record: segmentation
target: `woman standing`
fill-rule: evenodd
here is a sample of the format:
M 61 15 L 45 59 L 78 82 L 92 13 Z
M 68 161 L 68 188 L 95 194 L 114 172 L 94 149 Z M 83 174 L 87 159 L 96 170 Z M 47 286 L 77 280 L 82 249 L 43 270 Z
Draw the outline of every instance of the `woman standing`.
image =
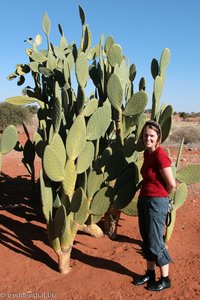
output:
M 164 244 L 163 238 L 165 223 L 169 205 L 169 200 L 168 195 L 174 190 L 176 185 L 171 166 L 171 162 L 166 152 L 162 146 L 160 146 L 162 132 L 159 124 L 154 121 L 147 121 L 144 126 L 141 135 L 144 146 L 145 144 L 144 161 L 141 170 L 141 172 L 143 179 L 138 201 L 138 216 L 139 228 L 143 243 L 143 252 L 147 262 L 147 269 L 145 275 L 142 276 L 134 281 L 134 285 L 141 285 L 147 282 L 147 289 L 154 291 L 160 291 L 169 287 L 170 289 L 171 283 L 169 276 L 169 264 L 172 260 Z M 161 277 L 159 281 L 155 281 L 155 269 L 156 265 L 160 268 Z

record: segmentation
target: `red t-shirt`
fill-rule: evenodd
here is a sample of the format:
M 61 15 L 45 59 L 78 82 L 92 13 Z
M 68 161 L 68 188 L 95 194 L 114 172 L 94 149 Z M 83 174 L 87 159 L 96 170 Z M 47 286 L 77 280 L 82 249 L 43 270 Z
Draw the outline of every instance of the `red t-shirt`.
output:
M 167 167 L 171 167 L 171 161 L 163 147 L 159 146 L 156 150 L 151 153 L 147 150 L 145 150 L 144 155 L 144 161 L 141 170 L 141 174 L 143 178 L 142 186 L 140 192 L 140 196 L 162 197 L 167 197 L 168 193 L 166 189 L 166 185 L 164 180 L 161 175 L 159 170 Z

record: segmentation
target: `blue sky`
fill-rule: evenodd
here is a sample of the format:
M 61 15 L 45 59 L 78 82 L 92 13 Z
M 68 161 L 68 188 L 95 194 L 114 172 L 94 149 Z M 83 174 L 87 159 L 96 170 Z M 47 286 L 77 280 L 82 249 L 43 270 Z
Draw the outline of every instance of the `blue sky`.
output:
M 58 30 L 58 24 L 62 25 L 68 43 L 73 41 L 79 46 L 81 34 L 81 24 L 78 6 L 81 5 L 85 12 L 87 24 L 92 32 L 93 40 L 92 45 L 99 43 L 100 36 L 104 33 L 105 39 L 111 34 L 116 42 L 121 46 L 130 63 L 135 63 L 137 68 L 136 86 L 142 76 L 146 78 L 146 90 L 149 96 L 149 100 L 147 108 L 151 107 L 153 81 L 150 70 L 151 61 L 154 57 L 159 60 L 164 47 L 170 48 L 171 58 L 167 72 L 163 95 L 161 101 L 172 105 L 175 112 L 200 112 L 200 0 L 194 0 L 109 0 L 55 0 L 38 0 L 32 1 L 20 0 L 1 1 L 0 24 L 1 45 L 0 50 L 0 102 L 4 101 L 8 97 L 21 94 L 21 90 L 25 85 L 18 87 L 16 80 L 9 81 L 5 78 L 15 70 L 15 65 L 21 63 L 27 63 L 26 48 L 31 46 L 23 41 L 30 37 L 34 38 L 38 34 L 42 35 L 43 41 L 41 48 L 46 48 L 46 42 L 42 27 L 42 19 L 46 11 L 51 21 L 51 28 L 50 39 L 54 45 L 59 45 L 60 34 Z

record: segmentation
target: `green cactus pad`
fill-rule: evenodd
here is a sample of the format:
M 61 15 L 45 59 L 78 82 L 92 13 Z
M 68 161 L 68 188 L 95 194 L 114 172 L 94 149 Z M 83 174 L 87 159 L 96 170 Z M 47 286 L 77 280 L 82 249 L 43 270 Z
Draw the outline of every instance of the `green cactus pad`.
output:
M 183 138 L 180 144 L 178 153 L 175 165 L 176 168 L 180 167 L 179 166 L 180 161 L 181 157 L 184 144 L 184 138 Z M 176 176 L 175 177 L 176 179 Z
M 92 60 L 99 56 L 99 45 L 98 45 L 94 46 L 94 47 L 89 49 L 87 53 L 87 58 L 88 60 Z
M 147 96 L 146 92 L 145 92 L 141 90 L 137 93 L 133 94 L 129 100 L 128 100 L 124 110 L 123 114 L 130 116 L 139 115 L 143 113 L 147 104 L 148 100 L 148 96 Z
M 62 249 L 71 249 L 72 244 L 73 246 L 74 239 L 76 235 L 78 229 L 77 224 L 77 223 L 68 216 L 67 221 L 67 229 L 65 233 L 62 237 L 61 241 L 61 245 Z
M 91 199 L 94 195 L 100 188 L 104 180 L 103 174 L 99 174 L 95 171 L 90 171 L 89 175 L 88 176 L 87 193 L 88 198 Z
M 140 115 L 138 119 L 136 130 L 136 135 L 135 133 L 136 139 L 137 141 L 140 137 L 141 132 L 144 125 L 147 120 L 147 115 L 144 113 Z
M 119 210 L 121 211 L 125 214 L 129 216 L 137 216 L 138 214 L 137 205 L 137 201 L 138 201 L 137 197 L 134 197 L 132 201 L 125 207 L 122 209 Z
M 89 73 L 90 77 L 92 80 L 95 86 L 98 87 L 98 84 L 99 86 L 101 80 L 100 77 L 101 73 L 98 67 L 98 70 L 94 61 L 93 64 L 90 65 L 89 69 Z
M 142 77 L 139 82 L 139 91 L 141 91 L 146 89 L 146 82 L 144 77 Z
M 119 151 L 114 152 L 110 158 L 110 159 L 105 168 L 105 172 L 109 173 L 108 174 L 108 176 L 106 179 L 107 181 L 111 181 L 117 178 L 122 171 L 124 170 L 128 163 L 126 161 L 123 153 L 119 149 Z
M 139 179 L 139 171 L 137 165 L 134 163 L 130 163 L 127 167 L 118 177 L 115 182 L 114 189 L 115 193 L 116 193 L 128 182 L 132 181 L 132 184 L 135 185 L 138 183 Z
M 162 126 L 164 123 L 169 121 L 169 119 L 173 114 L 173 109 L 171 105 L 169 105 L 165 107 L 160 116 L 159 119 L 158 123 L 159 123 L 161 127 L 162 127 Z
M 112 204 L 113 208 L 119 210 L 125 208 L 133 199 L 135 195 L 136 191 L 136 187 L 134 183 L 135 182 L 130 181 L 121 187 L 121 189 L 116 192 L 115 198 Z
M 105 213 L 108 209 L 110 205 L 111 201 L 110 199 L 112 199 L 113 195 L 113 188 L 109 187 L 104 187 L 98 191 L 95 195 L 91 203 L 90 209 L 90 213 L 94 215 L 101 215 L 105 214 Z
M 155 80 L 154 81 L 154 85 L 153 89 L 156 102 L 158 104 L 159 101 L 162 95 L 163 87 L 163 80 L 161 76 L 156 76 Z
M 84 109 L 83 113 L 85 117 L 88 117 L 92 115 L 96 110 L 98 106 L 98 100 L 95 98 L 91 98 L 93 99 L 90 99 Z
M 118 63 L 119 67 L 123 59 L 123 55 L 121 46 L 117 44 L 113 44 L 110 48 L 107 56 L 109 64 L 113 67 L 115 67 L 116 63 L 117 65 Z
M 36 134 L 35 132 L 33 138 L 35 145 L 35 150 L 38 156 L 41 158 L 43 157 L 44 152 L 46 144 L 45 141 L 44 142 L 40 134 L 36 132 Z
M 59 208 L 60 207 L 62 203 L 60 198 L 57 192 L 55 198 L 53 201 L 53 208 Z
M 91 224 L 96 224 L 101 220 L 102 216 L 103 215 L 91 215 Z
M 172 116 L 170 116 L 165 120 L 164 124 L 163 122 L 161 127 L 162 133 L 162 143 L 166 140 L 169 135 L 171 129 L 172 123 Z
M 77 179 L 77 186 L 82 187 L 85 193 L 86 193 L 87 178 L 87 172 L 83 172 L 85 173 L 78 174 Z
M 36 73 L 39 73 L 39 63 L 32 61 L 32 63 L 31 61 L 29 65 L 31 70 L 32 71 Z
M 1 136 L 0 141 L 0 151 L 2 155 L 4 155 L 10 152 L 14 148 L 17 143 L 18 137 L 18 133 L 16 127 L 14 125 L 10 125 L 6 127 Z
M 132 133 L 131 135 L 129 135 L 127 139 L 126 139 L 124 143 L 123 152 L 126 158 L 129 157 L 131 157 L 133 154 L 135 150 L 135 137 Z
M 84 28 L 82 39 L 81 43 L 81 47 L 82 51 L 87 53 L 87 52 L 89 49 L 91 45 L 92 41 L 92 35 L 88 25 L 85 25 Z
M 68 44 L 66 38 L 63 36 L 61 36 L 60 43 L 60 48 L 62 52 L 63 50 L 63 53 L 68 46 Z
M 119 77 L 114 72 L 110 77 L 107 84 L 107 91 L 108 97 L 110 101 L 113 106 L 114 107 L 118 110 L 120 110 L 122 105 L 123 97 L 123 89 L 122 84 Z
M 188 188 L 186 184 L 185 183 L 181 183 L 178 187 L 175 193 L 174 198 L 174 204 L 176 209 L 180 208 L 184 203 L 187 198 L 188 194 Z
M 32 60 L 38 63 L 42 63 L 47 61 L 47 57 L 41 53 L 39 52 L 32 52 L 30 56 Z
M 39 73 L 40 73 L 45 76 L 48 77 L 50 77 L 54 75 L 54 72 L 49 69 L 48 68 L 39 66 L 38 69 Z
M 151 73 L 153 78 L 155 79 L 157 75 L 158 77 L 159 73 L 159 65 L 157 59 L 153 58 L 155 59 L 152 59 L 151 66 Z
M 172 172 L 175 179 L 176 177 L 176 173 L 177 169 L 174 163 L 172 162 L 171 166 L 172 168 Z M 170 155 L 169 156 L 170 158 Z
M 170 239 L 175 226 L 176 216 L 176 209 L 174 208 L 171 213 L 171 222 L 170 226 L 166 228 L 166 232 L 164 238 L 165 243 L 169 241 Z
M 129 79 L 130 81 L 134 81 L 136 74 L 136 65 L 135 64 L 131 64 L 129 72 Z
M 52 219 L 47 225 L 47 229 L 48 237 L 50 244 L 55 251 L 56 252 L 60 251 L 61 249 L 60 241 L 58 237 L 55 237 L 54 232 L 54 225 Z
M 103 152 L 101 157 L 99 161 L 99 167 L 101 168 L 105 166 L 108 162 L 112 154 L 112 149 L 111 147 L 107 147 Z
M 104 50 L 106 54 L 108 54 L 110 49 L 114 44 L 114 38 L 112 36 L 108 36 L 108 37 L 105 43 Z
M 55 152 L 61 161 L 63 166 L 65 165 L 66 161 L 66 154 L 65 147 L 60 135 L 57 132 L 53 137 L 50 144 L 51 147 Z
M 86 142 L 86 128 L 84 116 L 80 115 L 78 115 L 78 116 L 71 127 L 68 134 L 66 142 L 66 149 L 68 157 L 75 160 L 79 155 L 84 147 Z
M 67 160 L 64 172 L 64 177 L 62 181 L 62 185 L 65 193 L 67 195 L 71 198 L 72 195 L 74 191 L 76 182 L 77 176 L 75 165 L 73 160 Z
M 72 198 L 71 200 L 70 207 L 70 211 L 74 213 L 78 212 L 81 206 L 82 200 L 84 195 L 83 190 L 81 187 L 78 187 L 74 193 Z
M 61 104 L 62 104 L 60 89 L 57 82 L 56 81 L 55 94 L 56 92 L 55 99 L 53 105 L 52 123 L 53 125 L 54 133 L 58 133 L 60 128 L 62 113 L 62 108 Z
M 79 188 L 82 190 L 81 195 L 81 205 L 79 209 L 74 215 L 74 220 L 77 224 L 82 225 L 85 223 L 89 215 L 89 205 L 90 203 L 87 198 L 83 190 L 81 189 L 83 188 Z
M 99 138 L 104 135 L 110 124 L 111 120 L 111 106 L 108 100 L 106 100 L 103 106 L 98 108 L 91 116 L 87 124 L 87 139 L 90 140 L 95 140 Z
M 79 84 L 83 89 L 86 85 L 89 77 L 89 69 L 87 59 L 87 57 L 85 53 L 81 52 L 78 57 L 76 63 L 75 67 L 76 73 L 76 77 Z
M 182 168 L 178 170 L 177 169 L 176 178 L 179 182 L 185 183 L 189 185 L 189 184 L 193 184 L 199 182 L 200 182 L 200 164 L 195 164 L 193 165 L 189 165 Z
M 43 29 L 44 33 L 48 36 L 50 34 L 51 24 L 50 20 L 47 13 L 45 13 L 43 17 L 42 24 Z
M 43 176 L 42 170 L 40 170 L 40 186 L 41 194 L 42 208 L 44 216 L 48 224 L 51 219 L 52 217 L 52 215 L 53 197 L 51 185 L 51 183 L 47 176 Z
M 52 71 L 57 68 L 57 64 L 56 59 L 52 53 L 53 52 L 48 52 L 46 66 L 48 69 Z
M 165 71 L 170 61 L 170 50 L 167 48 L 165 48 L 162 53 L 161 55 L 160 62 L 160 70 L 161 76 L 164 72 L 165 74 Z
M 16 96 L 8 98 L 6 100 L 7 103 L 18 105 L 23 105 L 32 104 L 36 102 L 37 103 L 41 106 L 40 107 L 44 108 L 44 103 L 41 101 L 35 98 L 24 96 Z
M 64 168 L 63 159 L 60 158 L 58 154 L 53 148 L 48 145 L 47 145 L 44 152 L 43 165 L 46 173 L 49 178 L 54 181 L 59 182 L 63 180 L 64 178 Z
M 82 25 L 82 27 L 85 23 L 85 14 L 83 9 L 79 4 L 79 13 Z
M 77 159 L 77 166 L 76 171 L 77 169 L 77 174 L 79 174 L 85 172 L 92 164 L 92 163 L 94 156 L 94 146 L 92 142 L 86 142 L 85 146 L 80 154 Z
M 58 239 L 62 239 L 62 237 L 65 233 L 67 228 L 66 217 L 66 211 L 64 205 L 61 205 L 56 211 L 55 216 L 53 221 L 54 225 L 54 236 L 60 238 Z
M 123 92 L 125 92 L 127 83 L 129 83 L 129 66 L 126 61 L 127 60 L 123 59 L 119 67 L 117 64 L 115 67 L 115 71 L 114 71 L 116 75 L 120 78 L 123 90 Z

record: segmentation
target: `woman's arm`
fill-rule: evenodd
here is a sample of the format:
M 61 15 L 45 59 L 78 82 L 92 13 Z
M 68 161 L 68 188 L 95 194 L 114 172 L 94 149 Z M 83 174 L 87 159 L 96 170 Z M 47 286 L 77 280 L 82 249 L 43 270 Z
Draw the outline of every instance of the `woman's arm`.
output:
M 173 192 L 175 190 L 176 186 L 176 182 L 173 175 L 172 168 L 170 167 L 166 167 L 168 168 L 160 169 L 160 172 L 166 184 L 166 188 L 168 192 L 169 193 Z

